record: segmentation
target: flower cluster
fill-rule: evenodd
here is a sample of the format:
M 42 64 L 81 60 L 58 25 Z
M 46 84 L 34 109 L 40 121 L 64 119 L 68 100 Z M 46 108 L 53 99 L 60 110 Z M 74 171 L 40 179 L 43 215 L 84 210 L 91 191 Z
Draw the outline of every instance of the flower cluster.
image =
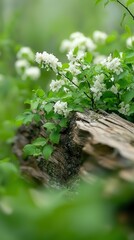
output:
M 59 67 L 63 66 L 62 65 L 59 61 L 58 58 L 56 58 L 53 54 L 49 54 L 45 51 L 42 53 L 37 52 L 35 57 L 35 61 L 39 64 L 41 64 L 48 68 L 49 70 L 49 68 L 53 70 L 53 71 L 57 73 Z
M 67 117 L 69 112 L 67 108 L 67 102 L 65 102 L 57 101 L 54 105 L 54 112 L 60 114 L 61 115 L 65 115 L 63 116 Z
M 118 76 L 122 71 L 123 73 L 123 70 L 121 66 L 121 59 L 117 58 L 119 57 L 112 58 L 112 57 L 111 53 L 106 59 L 102 60 L 101 64 L 106 67 L 106 68 L 114 73 L 116 73 Z
M 91 92 L 93 92 L 94 99 L 98 101 L 102 95 L 102 94 L 106 89 L 106 85 L 104 83 L 104 78 L 105 78 L 104 74 L 99 74 L 101 75 L 96 75 L 94 78 L 94 82 L 92 87 L 90 88 Z
M 51 90 L 47 93 L 40 89 L 35 92 L 34 99 L 30 103 L 31 107 L 30 118 L 26 112 L 25 123 L 29 122 L 29 118 L 35 121 L 40 121 L 41 117 L 45 122 L 44 126 L 47 130 L 48 137 L 45 139 L 43 151 L 42 148 L 42 141 L 40 148 L 38 144 L 37 152 L 34 154 L 43 154 L 46 160 L 48 158 L 48 154 L 46 153 L 46 149 L 50 150 L 51 154 L 53 150 L 53 145 L 58 143 L 60 138 L 60 132 L 63 127 L 66 127 L 68 116 L 70 112 L 78 111 L 80 112 L 86 109 L 91 109 L 95 111 L 101 109 L 110 112 L 115 112 L 126 118 L 134 116 L 134 105 L 133 101 L 134 97 L 134 79 L 133 75 L 134 63 L 134 54 L 132 50 L 127 48 L 125 52 L 118 52 L 116 50 L 113 54 L 109 52 L 104 54 L 102 50 L 104 49 L 103 44 L 108 44 L 109 36 L 105 33 L 96 30 L 93 34 L 93 39 L 89 38 L 78 32 L 71 34 L 68 40 L 64 40 L 61 45 L 61 50 L 67 51 L 66 55 L 67 59 L 67 62 L 62 64 L 53 54 L 50 54 L 45 51 L 42 53 L 36 52 L 35 61 L 43 68 L 54 71 L 55 75 L 55 79 L 51 80 L 49 88 Z M 29 63 L 24 60 L 20 62 L 21 67 L 26 68 L 27 72 L 26 75 L 32 76 L 31 75 Z M 33 76 L 37 76 L 35 72 Z
M 61 51 L 69 51 L 75 49 L 77 47 L 78 47 L 80 51 L 84 51 L 84 52 L 88 51 L 92 51 L 91 52 L 95 50 L 96 49 L 96 45 L 91 38 L 83 36 L 85 35 L 79 32 L 74 32 L 76 33 L 71 34 L 69 39 L 64 40 L 61 45 Z
M 41 74 L 40 69 L 38 67 L 34 66 L 33 65 L 32 67 L 33 63 L 35 57 L 34 54 L 30 48 L 28 47 L 22 47 L 18 52 L 16 56 L 17 57 L 17 61 L 15 63 L 15 68 L 18 75 L 21 76 L 22 80 L 26 80 L 28 79 L 35 80 L 39 79 L 39 78 Z

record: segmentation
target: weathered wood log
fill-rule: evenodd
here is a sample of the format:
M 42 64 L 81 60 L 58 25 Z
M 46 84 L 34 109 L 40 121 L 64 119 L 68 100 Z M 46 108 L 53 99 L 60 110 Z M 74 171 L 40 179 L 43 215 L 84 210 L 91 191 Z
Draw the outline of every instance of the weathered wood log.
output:
M 76 113 L 70 118 L 70 122 L 68 128 L 62 131 L 61 136 L 60 144 L 56 146 L 54 152 L 48 162 L 42 157 L 29 157 L 25 159 L 23 157 L 22 148 L 27 144 L 32 142 L 36 137 L 43 136 L 45 137 L 45 131 L 41 124 L 37 125 L 32 123 L 30 126 L 21 126 L 18 130 L 14 146 L 14 151 L 20 161 L 21 168 L 24 172 L 40 182 L 44 182 L 55 181 L 63 184 L 73 177 L 79 174 L 83 175 L 89 173 L 96 175 L 115 175 L 126 180 L 134 181 L 134 124 L 123 119 L 115 114 L 109 114 L 105 112 L 98 112 L 88 111 L 84 113 Z

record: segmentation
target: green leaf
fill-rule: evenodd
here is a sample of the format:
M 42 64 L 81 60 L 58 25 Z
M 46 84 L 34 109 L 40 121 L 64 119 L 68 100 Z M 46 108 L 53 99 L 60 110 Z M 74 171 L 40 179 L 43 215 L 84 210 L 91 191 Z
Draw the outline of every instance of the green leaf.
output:
M 37 156 L 41 154 L 41 150 L 32 144 L 28 144 L 26 145 L 25 145 L 24 149 L 23 149 L 25 156 L 34 155 L 32 156 Z
M 35 99 L 34 100 L 30 102 L 31 106 L 31 110 L 36 110 L 38 107 L 40 101 L 39 97 L 37 100 L 37 98 Z
M 92 59 L 92 54 L 88 52 L 87 52 L 84 58 L 85 62 L 87 63 L 91 63 Z
M 134 104 L 133 104 L 129 106 L 131 107 L 130 108 L 128 113 L 130 114 L 134 114 Z
M 77 55 L 79 49 L 80 48 L 76 47 L 75 48 L 73 51 L 73 55 Z
M 113 55 L 114 58 L 119 57 L 120 57 L 120 55 L 118 51 L 116 50 L 114 50 Z
M 125 27 L 125 32 L 130 36 L 132 36 L 132 32 L 130 27 L 126 24 Z
M 45 159 L 48 160 L 50 157 L 53 151 L 53 146 L 49 145 L 47 145 L 43 148 L 43 152 L 42 152 Z
M 118 84 L 119 84 L 121 88 L 125 88 L 129 86 L 131 82 L 131 79 L 127 78 L 126 79 L 122 78 L 124 79 L 120 79 L 118 80 Z
M 126 2 L 127 7 L 132 4 L 134 3 L 134 0 L 127 0 L 127 4 Z
M 20 123 L 22 122 L 23 124 L 27 124 L 31 122 L 32 122 L 34 116 L 33 113 L 29 112 L 25 112 L 24 114 L 18 117 L 17 118 L 17 122 Z
M 67 125 L 67 120 L 68 119 L 65 118 L 61 119 L 61 120 L 59 124 L 61 127 L 66 127 Z
M 36 92 L 36 94 L 38 97 L 42 97 L 46 94 L 45 93 L 42 89 L 38 89 Z
M 69 64 L 68 63 L 64 63 L 63 65 L 62 63 L 62 68 L 63 70 L 68 68 L 69 66 Z M 61 79 L 61 76 L 60 77 Z
M 46 129 L 50 131 L 51 130 L 56 129 L 56 125 L 55 124 L 51 122 L 48 122 L 43 125 Z
M 53 108 L 53 104 L 51 103 L 49 103 L 45 105 L 44 108 L 47 113 L 49 113 Z
M 73 77 L 72 73 L 68 71 L 67 70 L 66 77 L 67 78 L 71 81 L 72 81 Z
M 39 114 L 34 114 L 33 116 L 33 120 L 38 123 L 39 122 L 41 117 L 40 116 Z
M 128 63 L 132 63 L 133 65 L 134 61 L 134 51 L 128 51 L 126 54 L 125 58 L 125 62 Z
M 58 144 L 60 139 L 60 133 L 56 131 L 53 132 L 52 131 L 49 137 L 51 142 L 55 144 Z
M 47 143 L 47 139 L 43 138 L 44 137 L 41 137 L 37 138 L 37 139 L 33 141 L 32 145 L 37 146 L 43 146 Z
M 127 92 L 123 95 L 123 99 L 125 103 L 129 103 L 134 97 L 134 90 L 133 89 Z

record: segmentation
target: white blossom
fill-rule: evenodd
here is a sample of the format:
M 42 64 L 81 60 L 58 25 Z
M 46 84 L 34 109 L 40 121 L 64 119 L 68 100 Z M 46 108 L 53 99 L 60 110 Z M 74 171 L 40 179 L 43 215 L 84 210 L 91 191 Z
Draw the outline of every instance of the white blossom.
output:
M 80 38 L 83 38 L 84 36 L 84 34 L 80 32 L 75 32 L 70 35 L 70 39 L 73 40 Z
M 24 59 L 22 58 L 27 59 L 30 61 L 34 61 L 34 54 L 32 50 L 30 49 L 32 48 L 27 47 L 23 47 L 18 51 L 17 56 L 18 59 Z
M 128 115 L 128 113 L 130 109 L 130 105 L 128 104 L 124 104 L 126 103 L 122 102 L 119 104 L 120 108 L 118 111 L 123 114 L 126 115 Z
M 26 69 L 24 73 L 23 78 L 25 81 L 28 77 L 29 78 L 33 80 L 36 80 L 40 77 L 41 73 L 39 68 L 37 67 L 30 67 Z
M 52 90 L 54 92 L 58 92 L 60 89 L 65 83 L 63 80 L 52 80 L 50 84 L 50 90 Z
M 118 91 L 117 87 L 113 85 L 110 90 L 115 94 L 119 93 L 118 92 Z
M 114 80 L 114 76 L 113 75 L 110 79 L 113 83 L 115 79 Z
M 93 41 L 94 39 L 95 43 L 100 44 L 104 44 L 105 43 L 108 36 L 105 32 L 98 31 L 94 31 L 93 36 Z
M 17 60 L 15 63 L 15 68 L 18 74 L 20 75 L 24 73 L 24 70 L 30 66 L 29 62 L 25 59 L 19 59 L 21 60 Z
M 134 36 L 132 36 L 126 39 L 126 45 L 128 48 L 132 48 L 134 45 Z
M 91 52 L 95 50 L 96 48 L 96 46 L 92 39 L 83 35 L 83 34 L 79 32 L 76 32 L 71 34 L 69 40 L 67 40 L 67 39 L 63 41 L 61 45 L 61 49 L 62 51 L 67 50 L 67 51 L 72 50 L 73 50 L 77 47 L 79 47 L 77 48 L 85 53 L 86 51 L 90 51 Z
M 39 64 L 41 64 L 44 60 L 44 58 L 43 53 L 41 53 L 37 52 L 35 56 L 35 61 Z
M 101 64 L 107 68 L 108 70 L 112 71 L 118 75 L 122 72 L 123 72 L 123 68 L 122 70 L 121 65 L 120 59 L 116 57 L 117 58 L 112 58 L 111 53 L 107 58 L 102 61 Z
M 84 58 L 85 54 L 86 53 L 81 50 L 78 50 L 77 54 L 75 56 L 74 54 L 74 50 L 70 50 L 67 55 L 68 60 L 71 62 L 79 61 L 80 60 Z
M 68 51 L 72 48 L 71 44 L 72 45 L 71 41 L 66 39 L 64 40 L 63 40 L 60 47 L 60 51 L 63 52 L 65 51 L 70 52 Z
M 57 101 L 54 105 L 54 112 L 60 114 L 60 115 L 64 115 L 66 118 L 69 112 L 67 108 L 67 102 L 65 102 Z
M 76 61 L 76 63 L 69 63 L 68 71 L 69 71 L 73 74 L 71 75 L 75 75 L 75 76 L 81 73 L 80 68 L 79 70 L 79 65 Z
M 102 92 L 105 91 L 106 87 L 103 81 L 104 81 L 104 76 L 105 78 L 104 74 L 99 74 L 101 75 L 97 75 L 94 77 L 95 79 L 93 86 L 89 89 L 93 92 L 93 95 L 95 100 L 99 100 L 102 95 Z
M 93 63 L 96 64 L 101 64 L 101 63 L 105 58 L 106 60 L 106 56 L 104 55 L 98 55 L 94 57 Z
M 52 54 L 50 54 L 45 51 L 42 53 L 37 52 L 35 57 L 35 61 L 40 64 L 41 63 L 43 63 L 48 67 L 52 68 L 53 71 L 57 73 L 58 67 L 61 67 L 62 66 L 61 62 L 59 62 L 58 58 L 57 58 Z

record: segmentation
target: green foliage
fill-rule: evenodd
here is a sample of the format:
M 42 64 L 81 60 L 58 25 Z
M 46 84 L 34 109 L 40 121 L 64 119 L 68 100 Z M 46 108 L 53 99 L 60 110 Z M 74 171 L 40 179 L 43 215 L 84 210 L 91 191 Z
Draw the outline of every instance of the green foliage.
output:
M 47 160 L 50 158 L 50 157 L 53 151 L 53 146 L 49 145 L 47 145 L 43 147 L 42 153 L 46 161 Z
M 41 155 L 47 160 L 48 160 L 52 153 L 55 145 L 60 143 L 60 136 L 62 129 L 67 127 L 69 119 L 70 112 L 77 112 L 75 111 L 83 112 L 86 110 L 91 109 L 95 111 L 101 109 L 110 112 L 114 111 L 125 118 L 131 117 L 131 120 L 134 116 L 133 106 L 134 92 L 134 78 L 133 76 L 134 66 L 133 40 L 130 38 L 125 39 L 127 47 L 125 51 L 121 52 L 114 50 L 111 54 L 107 56 L 103 54 L 103 49 L 108 47 L 111 42 L 117 41 L 113 36 L 109 36 L 105 33 L 97 31 L 93 33 L 93 39 L 86 37 L 81 33 L 77 32 L 72 34 L 68 40 L 68 46 L 64 45 L 64 40 L 61 45 L 63 50 L 67 51 L 68 62 L 62 64 L 53 54 L 49 54 L 46 52 L 36 54 L 36 62 L 48 71 L 52 69 L 55 74 L 55 80 L 51 81 L 48 92 L 45 92 L 41 89 L 34 91 L 33 99 L 26 102 L 30 107 L 20 118 L 24 124 L 28 124 L 31 122 L 41 122 L 45 131 L 45 140 L 39 138 L 35 146 L 36 140 L 24 148 L 25 155 L 32 155 L 32 150 L 34 156 Z

